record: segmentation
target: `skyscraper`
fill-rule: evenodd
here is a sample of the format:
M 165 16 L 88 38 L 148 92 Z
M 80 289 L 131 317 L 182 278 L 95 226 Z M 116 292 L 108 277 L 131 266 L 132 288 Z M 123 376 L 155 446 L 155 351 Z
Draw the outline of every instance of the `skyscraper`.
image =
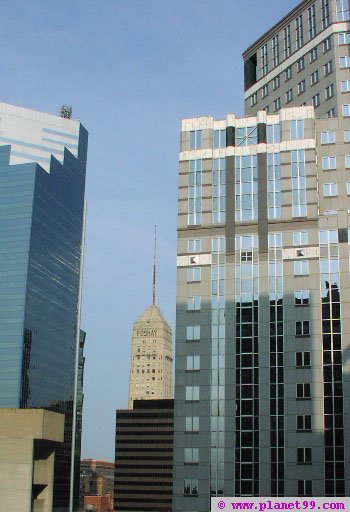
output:
M 231 114 L 222 120 L 206 117 L 182 120 L 179 177 L 177 306 L 174 443 L 174 511 L 210 511 L 210 496 L 344 496 L 350 493 L 349 480 L 345 475 L 345 463 L 350 444 L 348 428 L 350 395 L 348 363 L 350 312 L 347 298 L 350 291 L 349 256 L 350 134 L 347 84 L 350 78 L 347 57 L 349 50 L 349 2 L 324 0 L 319 2 L 305 1 L 245 52 L 246 118 L 237 118 Z M 312 95 L 300 104 L 295 92 L 300 80 L 311 80 L 317 58 L 320 64 L 317 90 L 321 104 L 312 106 Z M 280 54 L 277 69 L 265 68 L 263 77 L 260 67 L 271 62 L 270 53 L 280 39 L 276 34 L 287 33 L 286 46 L 291 53 Z M 273 115 L 261 109 L 275 102 L 278 86 L 283 93 Z M 334 95 L 327 96 L 329 83 L 328 69 L 332 75 Z M 298 70 L 298 63 L 303 57 L 306 68 Z M 299 40 L 303 29 L 303 47 Z
M 54 496 L 54 511 L 68 511 L 69 504 L 74 414 L 75 371 L 77 352 L 79 348 L 79 321 L 81 281 L 81 265 L 84 219 L 84 199 L 87 145 L 87 132 L 80 122 L 2 103 L 0 107 L 0 277 L 0 407 L 46 408 L 65 414 L 65 442 L 56 457 Z
M 156 304 L 156 227 L 155 225 L 154 243 L 153 280 L 152 303 L 135 323 L 133 327 L 132 340 L 130 372 L 128 406 L 131 409 L 134 400 L 173 398 L 173 363 L 172 340 L 172 331 Z

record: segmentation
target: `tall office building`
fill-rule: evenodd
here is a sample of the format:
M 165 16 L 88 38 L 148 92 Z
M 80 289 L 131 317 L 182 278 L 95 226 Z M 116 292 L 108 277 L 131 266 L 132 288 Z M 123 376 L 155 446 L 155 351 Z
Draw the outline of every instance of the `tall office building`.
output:
M 254 115 L 262 109 L 272 114 L 282 108 L 304 105 L 314 105 L 316 117 L 350 116 L 350 67 L 349 46 L 350 40 L 349 29 L 349 0 L 304 0 L 300 4 L 256 41 L 244 52 L 244 95 L 246 115 Z
M 77 358 L 79 346 L 81 266 L 84 220 L 84 198 L 87 146 L 87 132 L 80 122 L 6 104 L 0 103 L 0 331 L 0 407 L 45 408 L 65 414 L 65 435 L 63 447 L 57 451 L 55 464 L 54 511 L 67 511 L 69 506 L 74 418 Z
M 245 52 L 245 98 L 246 118 L 227 117 L 218 121 L 210 116 L 182 121 L 179 191 L 174 463 L 174 511 L 210 511 L 210 496 L 344 496 L 350 493 L 350 482 L 345 473 L 345 461 L 349 457 L 350 433 L 346 426 L 349 422 L 350 384 L 348 362 L 350 317 L 349 302 L 350 126 L 349 95 L 350 73 L 349 49 L 350 35 L 348 0 L 304 1 Z

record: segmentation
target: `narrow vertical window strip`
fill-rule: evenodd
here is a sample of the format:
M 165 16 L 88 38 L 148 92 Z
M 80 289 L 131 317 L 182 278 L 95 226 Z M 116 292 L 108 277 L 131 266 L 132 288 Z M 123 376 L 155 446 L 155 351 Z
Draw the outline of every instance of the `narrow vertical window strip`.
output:
M 189 160 L 189 180 L 188 203 L 188 225 L 196 225 L 201 224 L 202 194 L 202 162 L 201 158 L 196 160 Z
M 214 224 L 221 223 L 225 223 L 226 201 L 226 162 L 225 158 L 219 158 L 213 160 L 213 178 L 212 199 L 213 203 L 212 212 L 212 220 Z

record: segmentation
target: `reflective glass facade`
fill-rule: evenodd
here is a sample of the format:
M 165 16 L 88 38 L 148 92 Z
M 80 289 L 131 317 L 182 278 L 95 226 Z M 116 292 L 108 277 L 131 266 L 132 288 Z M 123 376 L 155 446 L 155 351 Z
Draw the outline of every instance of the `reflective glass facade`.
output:
M 66 510 L 68 506 L 71 458 L 75 363 L 76 348 L 79 342 L 78 318 L 84 206 L 85 176 L 87 147 L 87 131 L 78 123 L 77 137 L 78 157 L 65 148 L 62 163 L 52 156 L 48 172 L 35 162 L 10 165 L 11 146 L 0 146 L 0 276 L 0 407 L 47 408 L 66 414 L 65 441 L 56 456 L 54 499 L 54 510 Z

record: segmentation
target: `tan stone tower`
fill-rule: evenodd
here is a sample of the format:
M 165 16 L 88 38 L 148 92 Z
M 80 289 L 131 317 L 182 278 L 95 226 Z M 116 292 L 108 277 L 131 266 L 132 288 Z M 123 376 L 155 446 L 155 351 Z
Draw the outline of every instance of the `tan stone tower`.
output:
M 156 227 L 155 225 L 154 240 L 154 251 L 152 303 L 135 323 L 133 327 L 129 388 L 128 407 L 132 409 L 133 401 L 139 399 L 156 399 L 173 398 L 173 364 L 172 341 L 172 332 L 170 327 L 163 316 L 159 308 L 155 305 L 156 293 Z
M 151 304 L 134 324 L 132 338 L 132 348 L 129 387 L 129 392 L 128 407 L 132 408 L 133 400 L 138 399 L 150 399 L 173 398 L 173 365 L 172 342 L 172 332 L 170 327 L 164 318 L 160 310 L 155 304 Z

